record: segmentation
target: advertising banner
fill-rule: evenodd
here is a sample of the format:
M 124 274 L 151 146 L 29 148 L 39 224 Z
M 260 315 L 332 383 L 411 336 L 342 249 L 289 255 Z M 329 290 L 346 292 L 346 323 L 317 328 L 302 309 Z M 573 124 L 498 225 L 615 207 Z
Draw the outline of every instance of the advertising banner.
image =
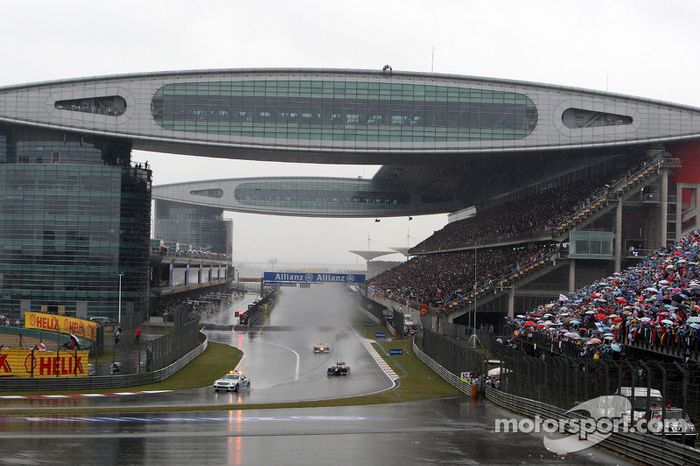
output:
M 97 332 L 98 324 L 94 322 L 86 320 L 57 315 L 26 311 L 25 314 L 25 327 L 29 328 L 74 335 L 78 337 L 82 337 L 91 340 L 95 340 Z
M 0 353 L 0 377 L 83 377 L 87 376 L 88 357 L 89 351 L 62 351 L 56 352 L 16 349 L 2 349 Z
M 346 274 L 324 273 L 314 273 L 308 272 L 304 273 L 284 272 L 264 272 L 263 277 L 263 281 L 267 283 L 344 283 L 348 284 L 357 283 L 363 283 L 365 280 L 365 274 Z

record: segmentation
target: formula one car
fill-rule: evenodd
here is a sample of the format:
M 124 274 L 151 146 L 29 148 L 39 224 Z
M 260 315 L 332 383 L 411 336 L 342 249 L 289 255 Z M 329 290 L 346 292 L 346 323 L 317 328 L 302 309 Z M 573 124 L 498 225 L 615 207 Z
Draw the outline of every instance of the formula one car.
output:
M 330 349 L 325 343 L 321 342 L 320 342 L 316 345 L 315 345 L 313 349 L 314 353 L 330 353 Z
M 250 388 L 250 379 L 239 372 L 240 371 L 235 370 L 228 373 L 222 378 L 215 381 L 213 385 L 215 392 L 221 390 L 238 392 L 243 387 Z
M 328 368 L 327 373 L 328 376 L 344 376 L 349 375 L 350 371 L 350 367 L 345 364 L 345 362 L 337 362 L 335 366 Z

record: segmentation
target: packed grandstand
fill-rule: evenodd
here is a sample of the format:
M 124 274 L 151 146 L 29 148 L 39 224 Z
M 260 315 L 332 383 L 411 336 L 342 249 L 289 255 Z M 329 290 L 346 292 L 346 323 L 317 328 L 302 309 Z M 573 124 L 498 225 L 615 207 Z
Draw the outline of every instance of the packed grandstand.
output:
M 571 218 L 605 196 L 612 190 L 622 188 L 619 183 L 636 173 L 650 171 L 658 167 L 658 160 L 648 160 L 635 157 L 620 157 L 613 166 L 603 167 L 605 171 L 598 175 L 585 177 L 585 174 L 578 176 L 564 177 L 556 182 L 548 183 L 515 193 L 505 200 L 477 209 L 477 216 L 450 223 L 413 248 L 411 252 L 420 253 L 457 249 L 480 244 L 484 245 L 521 238 L 525 235 L 531 237 L 540 234 L 549 234 L 563 231 L 572 226 Z
M 625 164 L 618 165 L 601 177 L 581 178 L 576 186 L 566 183 L 553 187 L 540 187 L 480 210 L 476 217 L 451 223 L 415 247 L 412 259 L 373 278 L 368 285 L 370 295 L 402 303 L 428 304 L 438 312 L 448 310 L 455 304 L 508 284 L 510 279 L 556 259 L 568 244 L 557 241 L 552 234 L 594 202 L 606 202 L 609 196 L 659 168 L 659 160 L 627 159 Z M 518 314 L 510 319 L 511 344 L 522 339 L 547 346 L 554 352 L 575 352 L 580 356 L 597 359 L 615 358 L 628 346 L 670 350 L 680 355 L 695 352 L 700 344 L 700 234 L 695 232 L 678 241 L 674 246 L 662 249 L 630 268 L 601 279 L 573 293 L 561 294 L 558 300 Z M 549 230 L 549 240 L 528 241 L 534 231 Z M 506 239 L 511 239 L 508 245 L 478 248 L 473 245 Z
M 615 357 L 627 345 L 666 350 L 670 349 L 682 356 L 687 356 L 697 351 L 700 345 L 700 266 L 698 255 L 700 251 L 700 232 L 695 231 L 668 248 L 661 249 L 638 265 L 599 280 L 573 293 L 560 296 L 559 300 L 518 315 L 513 320 L 514 338 L 536 339 L 560 351 L 563 345 L 570 351 L 575 349 L 581 356 L 595 359 Z
M 608 202 L 609 197 L 658 170 L 661 161 L 637 156 L 625 156 L 598 168 L 595 173 L 576 173 L 513 194 L 499 202 L 477 210 L 477 216 L 448 224 L 412 249 L 414 256 L 411 260 L 378 275 L 370 281 L 368 289 L 372 295 L 400 302 L 412 301 L 442 309 L 457 302 L 465 301 L 473 295 L 491 291 L 494 287 L 507 285 L 512 277 L 541 266 L 554 259 L 560 250 L 568 245 L 555 235 L 569 230 L 580 220 Z

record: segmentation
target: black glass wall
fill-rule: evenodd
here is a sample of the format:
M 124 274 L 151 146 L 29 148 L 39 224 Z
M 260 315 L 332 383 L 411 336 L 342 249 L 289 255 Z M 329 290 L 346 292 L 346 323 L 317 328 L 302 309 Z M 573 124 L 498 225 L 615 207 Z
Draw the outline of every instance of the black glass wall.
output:
M 294 80 L 246 80 L 242 81 L 196 82 L 167 84 L 157 91 L 152 101 L 151 110 L 155 121 L 165 129 L 192 132 L 224 134 L 237 136 L 291 139 L 384 142 L 442 142 L 480 140 L 512 140 L 524 138 L 534 130 L 538 120 L 536 105 L 526 96 L 519 93 L 452 86 L 381 82 Z
M 232 226 L 231 222 L 223 219 L 223 209 L 174 202 L 162 200 L 155 200 L 155 223 L 154 232 L 155 238 L 170 242 L 177 242 L 183 245 L 188 245 L 197 250 L 203 250 L 230 255 L 232 248 L 230 241 Z
M 0 129 L 4 134 L 0 139 L 0 216 L 0 314 L 16 317 L 23 311 L 63 312 L 81 317 L 98 316 L 118 317 L 119 273 L 122 273 L 122 321 L 143 318 L 147 309 L 151 174 L 149 170 L 131 167 L 129 163 L 130 150 L 128 145 L 118 141 L 89 141 L 79 136 L 5 127 Z

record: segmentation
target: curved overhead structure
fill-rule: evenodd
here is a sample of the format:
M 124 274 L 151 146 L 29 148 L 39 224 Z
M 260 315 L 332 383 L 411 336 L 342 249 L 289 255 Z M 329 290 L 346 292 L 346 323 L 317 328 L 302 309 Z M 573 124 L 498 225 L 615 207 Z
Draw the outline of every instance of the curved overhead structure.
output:
M 120 137 L 132 141 L 134 149 L 229 158 L 302 162 L 337 163 L 409 164 L 420 161 L 433 163 L 450 154 L 475 154 L 605 147 L 686 139 L 700 137 L 700 112 L 696 108 L 600 92 L 515 81 L 448 75 L 384 71 L 277 69 L 254 69 L 246 70 L 210 70 L 107 76 L 0 88 L 0 122 L 80 132 L 87 135 Z
M 419 192 L 411 190 L 409 186 L 381 186 L 370 180 L 346 178 L 272 177 L 188 182 L 153 187 L 153 197 L 162 200 L 220 208 L 224 210 L 263 214 L 323 217 L 380 217 L 438 213 L 454 210 L 460 205 L 455 198 L 432 191 Z
M 113 316 L 120 302 L 128 318 L 148 315 L 149 244 L 151 196 L 156 198 L 155 237 L 208 251 L 229 252 L 234 225 L 223 218 L 223 210 L 285 215 L 336 217 L 380 217 L 452 212 L 547 184 L 567 183 L 625 166 L 624 161 L 680 153 L 684 164 L 682 182 L 699 184 L 700 109 L 681 105 L 595 91 L 517 81 L 440 74 L 358 70 L 246 69 L 180 71 L 72 79 L 0 88 L 0 189 L 7 201 L 0 204 L 0 313 L 17 318 L 23 311 L 44 309 L 79 316 Z M 371 180 L 291 177 L 203 181 L 151 187 L 151 170 L 131 162 L 132 149 L 220 158 L 337 164 L 384 165 Z M 676 225 L 682 222 L 680 205 Z

